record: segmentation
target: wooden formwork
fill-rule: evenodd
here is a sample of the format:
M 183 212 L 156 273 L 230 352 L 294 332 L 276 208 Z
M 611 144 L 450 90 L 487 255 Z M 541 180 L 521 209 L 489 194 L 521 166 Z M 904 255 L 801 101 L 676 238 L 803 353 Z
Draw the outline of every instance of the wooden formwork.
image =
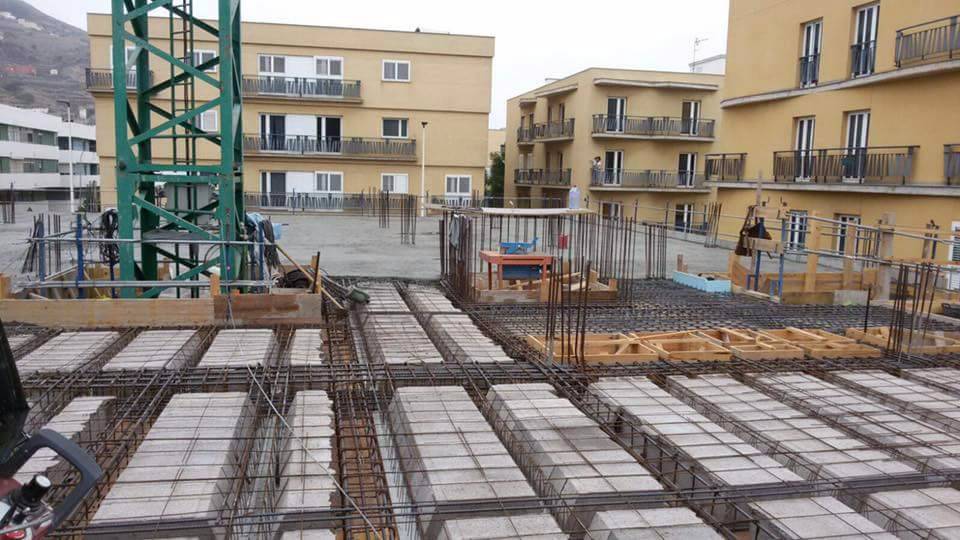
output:
M 730 350 L 735 357 L 747 360 L 767 360 L 800 359 L 804 358 L 805 354 L 803 349 L 784 340 L 747 329 L 737 329 L 721 328 L 712 330 L 705 330 L 697 333 L 709 337 Z
M 803 350 L 807 356 L 816 359 L 859 358 L 872 358 L 881 357 L 882 353 L 879 349 L 860 343 L 853 339 L 817 329 L 811 329 L 805 330 L 792 327 L 788 327 L 784 329 L 775 329 L 759 330 L 761 334 L 785 341 Z
M 568 273 L 555 277 L 551 273 L 542 279 L 518 280 L 504 280 L 502 287 L 497 287 L 497 282 L 493 281 L 493 289 L 486 273 L 475 273 L 473 281 L 476 297 L 480 303 L 544 303 L 548 301 L 551 283 L 558 279 L 562 284 L 562 293 L 567 301 L 578 302 L 582 294 L 587 293 L 587 302 L 611 302 L 616 300 L 618 295 L 617 279 L 610 279 L 605 282 L 601 281 L 597 272 L 591 270 L 586 280 L 580 272 Z
M 908 347 L 910 351 L 920 354 L 943 354 L 960 352 L 960 333 L 954 333 L 939 331 L 929 331 L 925 333 L 915 333 Z M 887 346 L 890 336 L 889 327 L 870 327 L 865 330 L 858 328 L 848 328 L 845 332 L 846 337 L 853 339 L 861 343 L 883 348 Z
M 731 351 L 722 345 L 716 340 L 698 331 L 683 331 L 679 332 L 650 334 L 640 334 L 641 339 L 647 346 L 656 351 L 661 359 L 667 360 L 690 361 L 725 361 L 731 359 Z
M 587 334 L 584 343 L 583 352 L 583 362 L 590 364 L 635 363 L 654 361 L 660 359 L 658 353 L 646 345 L 642 341 L 636 334 L 628 333 L 615 333 L 611 334 Z M 554 357 L 579 358 L 579 351 L 573 350 L 573 343 L 565 343 L 558 339 L 554 339 L 553 350 Z M 528 344 L 543 354 L 547 354 L 547 344 L 545 338 L 536 336 L 528 335 L 526 339 Z

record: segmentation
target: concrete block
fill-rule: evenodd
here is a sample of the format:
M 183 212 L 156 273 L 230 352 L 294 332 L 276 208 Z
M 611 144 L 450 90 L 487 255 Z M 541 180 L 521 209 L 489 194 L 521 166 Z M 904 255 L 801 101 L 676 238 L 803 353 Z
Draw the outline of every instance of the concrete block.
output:
M 185 366 L 187 361 L 193 357 L 199 345 L 199 333 L 195 330 L 147 330 L 139 334 L 122 350 L 107 362 L 102 369 L 108 371 L 151 369 L 179 369 Z
M 232 329 L 219 331 L 199 362 L 198 367 L 237 367 L 252 366 L 266 363 L 270 354 L 276 346 L 272 329 Z
M 295 330 L 288 352 L 288 364 L 292 366 L 300 366 L 321 365 L 325 362 L 326 352 L 321 329 L 307 328 L 300 328 Z
M 104 351 L 119 337 L 119 333 L 108 331 L 92 331 L 88 332 L 63 332 L 55 336 L 38 347 L 16 362 L 20 377 L 25 378 L 37 373 L 63 371 L 67 372 L 79 369 Z
M 598 512 L 591 522 L 587 531 L 587 538 L 598 540 L 658 540 L 662 539 L 717 540 L 724 538 L 705 523 L 690 510 L 686 508 L 664 508 L 660 509 L 618 510 Z
M 787 539 L 794 540 L 833 538 L 872 540 L 896 540 L 896 536 L 885 532 L 879 527 L 838 500 L 831 497 L 813 497 L 775 500 L 750 503 L 749 508 L 756 514 L 757 522 L 752 525 L 750 537 L 759 540 Z
M 903 539 L 909 540 L 958 538 L 960 531 L 960 491 L 952 488 L 939 487 L 933 488 L 879 492 L 869 495 L 859 511 L 877 525 Z
M 444 524 L 436 540 L 565 540 L 569 537 L 561 531 L 553 517 L 547 514 L 494 517 L 448 520 Z

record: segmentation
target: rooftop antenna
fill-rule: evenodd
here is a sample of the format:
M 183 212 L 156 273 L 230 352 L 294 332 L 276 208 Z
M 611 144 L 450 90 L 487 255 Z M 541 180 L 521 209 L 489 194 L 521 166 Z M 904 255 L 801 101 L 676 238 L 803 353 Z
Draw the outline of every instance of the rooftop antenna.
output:
M 705 42 L 709 40 L 709 38 L 701 38 L 695 37 L 693 44 L 693 58 L 690 66 L 691 72 L 694 72 L 696 68 L 696 64 L 697 52 L 700 45 Z

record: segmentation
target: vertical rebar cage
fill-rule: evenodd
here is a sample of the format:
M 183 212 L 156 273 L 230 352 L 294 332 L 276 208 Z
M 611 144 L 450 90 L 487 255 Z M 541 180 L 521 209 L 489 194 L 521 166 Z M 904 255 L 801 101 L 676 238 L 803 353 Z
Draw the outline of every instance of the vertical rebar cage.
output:
M 136 240 L 138 230 L 140 243 L 120 242 L 120 280 L 158 280 L 158 257 L 164 257 L 179 269 L 170 284 L 217 272 L 226 283 L 244 275 L 242 245 L 233 244 L 243 238 L 242 158 L 240 0 L 218 0 L 217 27 L 193 16 L 193 0 L 112 0 L 112 44 L 119 235 L 121 240 Z M 173 251 L 163 246 L 177 246 L 177 240 L 205 241 L 218 248 L 207 253 L 194 249 L 182 257 L 178 246 Z M 198 53 L 194 47 L 197 32 L 217 44 L 213 56 Z M 161 142 L 169 157 L 154 160 L 154 142 Z M 139 294 L 144 297 L 154 297 L 168 287 L 154 287 Z M 203 121 L 204 115 L 216 111 L 216 130 Z M 121 296 L 129 298 L 139 295 L 133 287 L 123 287 Z M 161 8 L 166 11 L 167 19 L 149 16 Z M 135 89 L 135 98 L 128 97 L 126 88 Z M 164 197 L 157 191 L 162 185 Z

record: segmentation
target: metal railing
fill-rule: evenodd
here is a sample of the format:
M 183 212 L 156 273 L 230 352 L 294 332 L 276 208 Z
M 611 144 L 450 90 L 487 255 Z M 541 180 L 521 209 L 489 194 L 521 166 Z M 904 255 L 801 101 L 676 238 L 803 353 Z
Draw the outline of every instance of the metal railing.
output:
M 251 96 L 270 96 L 318 98 L 359 99 L 361 95 L 361 82 L 357 80 L 272 76 L 244 76 L 242 80 L 242 87 L 244 95 Z
M 86 68 L 85 75 L 86 89 L 91 90 L 113 90 L 113 69 L 104 69 Z M 136 70 L 132 69 L 126 73 L 126 89 L 131 90 L 136 89 Z M 151 86 L 154 82 L 154 75 L 151 70 L 149 80 Z
M 409 139 L 394 139 L 351 137 L 322 137 L 283 135 L 244 135 L 244 152 L 250 154 L 269 154 L 273 153 L 292 154 L 330 154 L 351 157 L 373 157 L 399 159 L 416 159 L 416 141 Z
M 643 188 L 670 189 L 680 188 L 687 189 L 704 189 L 704 175 L 689 171 L 651 170 L 605 169 L 594 169 L 591 174 L 591 187 L 598 187 L 632 189 Z
M 876 53 L 876 41 L 872 40 L 867 42 L 853 44 L 851 47 L 851 76 L 856 77 L 869 75 L 874 73 L 875 69 Z
M 888 185 L 905 184 L 911 176 L 914 158 L 917 146 L 902 146 L 898 147 L 872 147 L 799 150 L 774 152 L 774 181 L 779 182 L 839 183 Z
M 572 171 L 569 169 L 515 169 L 514 178 L 517 185 L 544 185 L 569 186 L 571 183 Z
M 944 177 L 948 185 L 960 185 L 960 144 L 946 144 L 944 147 Z
M 819 80 L 820 54 L 806 55 L 799 58 L 799 83 L 800 87 L 806 87 L 818 85 Z
M 955 15 L 896 30 L 895 61 L 897 67 L 901 67 L 905 63 L 912 63 L 921 62 L 932 59 L 953 59 L 960 51 L 960 16 Z
M 517 129 L 517 143 L 532 143 L 535 138 L 535 127 L 521 127 Z
M 704 176 L 706 181 L 739 181 L 743 179 L 744 168 L 747 153 L 723 153 L 721 154 L 707 154 L 704 156 L 705 164 Z
M 714 136 L 715 121 L 711 119 L 699 119 L 668 117 L 646 117 L 607 115 L 599 114 L 593 116 L 593 134 L 648 136 L 679 137 L 703 137 L 710 138 Z
M 544 123 L 534 124 L 534 136 L 535 140 L 559 138 L 570 138 L 574 137 L 574 119 L 567 119 L 567 120 Z

